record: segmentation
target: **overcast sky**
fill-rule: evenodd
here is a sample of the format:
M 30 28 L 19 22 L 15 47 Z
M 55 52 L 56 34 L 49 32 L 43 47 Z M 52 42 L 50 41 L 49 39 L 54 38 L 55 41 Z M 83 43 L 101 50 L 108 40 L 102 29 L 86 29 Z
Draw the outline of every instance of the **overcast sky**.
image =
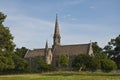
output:
M 61 44 L 65 45 L 70 44 L 79 44 L 90 43 L 90 39 L 93 43 L 94 41 L 98 42 L 101 47 L 105 46 L 110 39 L 113 38 L 117 37 L 120 33 L 120 0 L 0 0 L 0 12 L 2 12 L 7 15 L 7 18 L 4 23 L 5 26 L 9 27 L 10 30 L 14 37 L 14 41 L 16 45 L 16 47 L 20 47 L 24 46 L 31 49 L 38 48 L 43 48 L 45 45 L 46 40 L 48 40 L 49 46 L 50 47 L 52 46 L 53 42 L 53 34 L 55 25 L 55 21 L 56 13 L 58 14 L 60 33 L 61 33 Z

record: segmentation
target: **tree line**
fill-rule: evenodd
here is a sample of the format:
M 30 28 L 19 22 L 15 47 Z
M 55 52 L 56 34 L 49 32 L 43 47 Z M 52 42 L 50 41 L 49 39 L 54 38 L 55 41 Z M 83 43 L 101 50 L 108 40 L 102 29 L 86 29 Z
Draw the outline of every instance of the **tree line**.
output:
M 100 70 L 108 72 L 115 69 L 120 69 L 120 35 L 119 35 L 115 38 L 110 40 L 107 45 L 103 48 L 99 47 L 97 43 L 98 42 L 93 42 L 92 45 L 94 54 L 95 55 L 91 57 L 87 55 L 80 55 L 76 56 L 72 63 L 72 66 L 74 70 L 79 70 L 79 71 L 83 70 L 96 71 L 98 69 L 102 69 Z M 28 63 L 24 58 L 24 56 L 28 49 L 26 47 L 16 48 L 14 47 L 16 46 L 14 42 L 13 43 L 13 38 L 14 38 L 10 32 L 9 28 L 4 26 L 3 23 L 7 16 L 0 12 L 0 73 L 2 74 L 4 72 L 29 72 L 29 68 Z M 53 70 L 55 69 L 51 66 L 44 63 L 40 57 L 38 59 L 38 67 L 37 69 L 41 71 Z M 67 56 L 61 54 L 60 63 L 63 67 L 67 67 L 68 65 L 68 61 Z

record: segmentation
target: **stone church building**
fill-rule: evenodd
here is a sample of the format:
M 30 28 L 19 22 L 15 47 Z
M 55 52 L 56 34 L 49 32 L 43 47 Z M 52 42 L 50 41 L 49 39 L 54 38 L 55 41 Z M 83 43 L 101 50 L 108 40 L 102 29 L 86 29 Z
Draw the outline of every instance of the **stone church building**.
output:
M 47 40 L 46 43 L 45 48 L 40 49 L 28 50 L 24 57 L 26 59 L 27 59 L 31 68 L 35 68 L 37 63 L 36 62 L 36 57 L 41 56 L 42 56 L 44 60 L 46 63 L 51 65 L 57 68 L 60 68 L 61 64 L 60 66 L 60 56 L 62 55 L 66 55 L 68 57 L 69 63 L 68 67 L 71 67 L 72 61 L 76 55 L 83 54 L 87 54 L 91 56 L 92 54 L 93 56 L 92 44 L 91 42 L 86 44 L 79 44 L 65 45 L 61 45 L 61 37 L 59 29 L 58 18 L 56 14 L 55 28 L 53 38 L 53 43 L 52 48 L 48 48 L 48 44 Z

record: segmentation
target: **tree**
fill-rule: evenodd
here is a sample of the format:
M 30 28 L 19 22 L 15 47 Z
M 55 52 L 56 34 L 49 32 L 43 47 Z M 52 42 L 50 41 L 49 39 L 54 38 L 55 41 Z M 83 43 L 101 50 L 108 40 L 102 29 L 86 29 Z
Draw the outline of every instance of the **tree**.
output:
M 25 55 L 28 50 L 26 47 L 22 47 L 20 48 L 16 48 L 15 50 L 15 54 L 21 57 L 22 58 L 24 58 Z
M 4 14 L 0 12 L 0 57 L 1 61 L 0 59 L 0 65 L 4 67 L 0 67 L 1 69 L 0 70 L 2 70 L 13 69 L 14 67 L 14 63 L 12 59 L 12 54 L 14 53 L 14 49 L 15 45 L 13 42 L 13 37 L 10 32 L 8 27 L 5 27 L 3 24 L 4 21 L 6 17 L 6 15 L 4 15 Z
M 113 70 L 117 69 L 116 63 L 113 61 L 109 59 L 105 59 L 101 60 L 101 70 L 105 72 L 109 72 Z
M 120 55 L 120 35 L 118 36 L 114 39 L 111 39 L 110 43 L 109 41 L 108 44 L 104 47 L 105 51 L 105 52 L 108 57 L 109 58 L 113 60 L 117 63 L 118 67 L 119 68 L 120 68 L 119 64 L 120 65 L 119 57 Z
M 65 66 L 64 67 L 68 66 L 68 61 L 69 61 L 67 56 L 63 54 L 60 56 L 60 62 L 61 66 Z
M 90 61 L 89 61 L 87 65 L 86 63 L 86 69 L 90 71 L 96 71 L 96 70 L 101 68 L 101 65 L 99 64 L 101 64 L 99 59 L 96 57 L 91 57 Z
M 93 52 L 95 55 L 102 53 L 102 48 L 98 46 L 98 43 L 97 42 L 93 42 L 92 44 Z
M 15 67 L 14 64 L 14 63 L 11 57 L 0 56 L 0 71 L 11 69 L 13 69 Z
M 88 55 L 81 54 L 81 55 L 76 56 L 73 61 L 72 63 L 72 67 L 77 70 L 87 70 L 87 66 L 90 61 L 91 61 L 91 57 Z
M 14 53 L 13 58 L 15 66 L 14 70 L 20 71 L 24 72 L 22 71 L 27 71 L 28 69 L 28 62 L 19 56 L 15 54 Z
M 37 59 L 37 70 L 41 72 L 50 71 L 54 71 L 55 69 L 53 66 L 46 64 L 42 57 L 40 56 L 38 56 Z

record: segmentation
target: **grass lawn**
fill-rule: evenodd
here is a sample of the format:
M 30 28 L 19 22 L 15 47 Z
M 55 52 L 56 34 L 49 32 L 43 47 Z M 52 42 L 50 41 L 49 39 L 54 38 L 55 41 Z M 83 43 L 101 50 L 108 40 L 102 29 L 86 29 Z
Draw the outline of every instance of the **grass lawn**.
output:
M 0 75 L 0 80 L 120 80 L 120 73 L 109 73 L 95 72 L 46 72 L 48 73 L 44 73 L 32 74 L 23 74 L 9 75 Z

